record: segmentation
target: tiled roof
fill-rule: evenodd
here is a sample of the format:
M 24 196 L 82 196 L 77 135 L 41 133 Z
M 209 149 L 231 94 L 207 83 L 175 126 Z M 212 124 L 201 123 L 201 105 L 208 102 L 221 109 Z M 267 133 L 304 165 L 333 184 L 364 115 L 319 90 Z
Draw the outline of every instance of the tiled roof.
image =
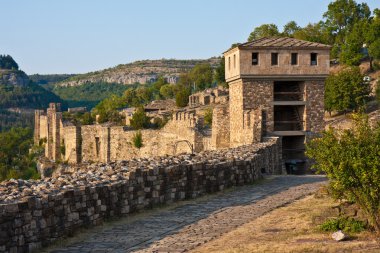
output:
M 247 49 L 251 49 L 276 48 L 281 48 L 290 49 L 294 48 L 317 49 L 329 49 L 332 47 L 329 45 L 319 43 L 306 41 L 287 37 L 265 37 L 242 44 L 241 43 L 238 47 L 242 49 L 246 48 Z

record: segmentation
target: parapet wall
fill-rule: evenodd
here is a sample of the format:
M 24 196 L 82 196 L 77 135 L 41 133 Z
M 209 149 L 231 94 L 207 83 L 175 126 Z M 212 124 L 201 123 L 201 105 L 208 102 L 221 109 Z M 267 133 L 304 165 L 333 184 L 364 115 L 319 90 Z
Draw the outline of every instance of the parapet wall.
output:
M 90 165 L 84 168 L 70 168 L 76 172 L 70 174 L 62 173 L 56 178 L 35 181 L 11 180 L 0 183 L 0 252 L 27 252 L 45 246 L 58 239 L 72 234 L 79 228 L 102 223 L 106 218 L 127 215 L 142 209 L 151 208 L 158 205 L 197 197 L 209 193 L 220 191 L 231 186 L 248 184 L 262 177 L 262 172 L 273 173 L 280 173 L 282 164 L 281 159 L 281 146 L 278 138 L 274 138 L 261 143 L 236 148 L 213 151 L 206 151 L 195 155 L 167 156 L 150 159 L 137 159 L 106 164 Z

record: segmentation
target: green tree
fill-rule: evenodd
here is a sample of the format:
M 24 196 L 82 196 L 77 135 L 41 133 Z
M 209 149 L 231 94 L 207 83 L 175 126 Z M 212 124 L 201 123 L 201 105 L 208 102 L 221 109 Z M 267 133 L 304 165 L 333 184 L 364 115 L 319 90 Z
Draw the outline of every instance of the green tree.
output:
M 133 114 L 131 119 L 130 120 L 130 124 L 135 130 L 149 128 L 150 124 L 150 119 L 146 114 L 143 107 L 139 107 L 134 114 Z
M 112 95 L 112 96 L 108 98 L 103 100 L 93 109 L 92 113 L 95 117 L 95 115 L 99 115 L 99 123 L 110 122 L 116 123 L 117 124 L 123 124 L 123 116 L 119 113 L 118 109 L 120 109 L 126 106 L 127 104 L 126 99 L 125 101 L 124 97 L 120 97 L 116 95 Z
M 212 125 L 213 114 L 213 110 L 210 108 L 209 108 L 205 111 L 204 118 L 204 122 L 206 126 L 211 127 Z
M 155 83 L 153 83 L 153 85 L 154 89 L 158 91 L 160 90 L 160 88 L 166 84 L 167 84 L 166 79 L 162 76 L 161 75 Z
M 369 86 L 363 82 L 363 78 L 358 67 L 350 67 L 352 68 L 347 68 L 334 75 L 330 75 L 326 80 L 325 93 L 325 100 L 326 110 L 330 112 L 333 110 L 344 112 L 351 110 L 358 110 L 360 107 L 364 106 L 369 94 Z
M 294 37 L 294 33 L 300 30 L 301 28 L 295 21 L 291 21 L 286 24 L 285 25 L 283 29 L 282 35 L 288 37 Z
M 192 83 L 196 85 L 197 90 L 203 90 L 206 88 L 211 87 L 212 82 L 213 78 L 213 71 L 211 65 L 207 63 L 202 63 L 194 66 L 194 68 L 190 71 L 189 76 L 192 82 Z
M 178 86 L 189 87 L 191 88 L 193 85 L 193 80 L 191 78 L 189 73 L 182 73 L 182 75 L 181 73 L 177 84 Z
M 80 120 L 82 125 L 92 125 L 94 123 L 94 119 L 91 114 L 92 113 L 86 112 L 81 116 L 81 119 Z
M 250 34 L 248 38 L 248 41 L 251 41 L 259 39 L 264 37 L 268 37 L 279 36 L 280 34 L 280 33 L 277 26 L 274 24 L 264 24 L 260 26 L 255 28 L 254 29 Z
M 19 66 L 18 65 L 10 55 L 0 55 L 0 69 L 18 70 L 19 68 Z
M 230 49 L 234 48 L 242 44 L 240 43 L 233 43 L 230 47 Z
M 352 66 L 357 66 L 359 65 L 361 60 L 364 56 L 364 55 L 361 50 L 363 45 L 365 41 L 365 39 L 363 35 L 368 27 L 368 22 L 360 21 L 356 23 L 355 23 L 353 28 L 351 32 L 346 35 L 346 43 L 344 43 L 341 47 L 340 58 L 340 62 L 347 65 Z
M 225 59 L 226 58 L 222 57 L 214 73 L 214 80 L 217 84 L 222 86 L 226 86 L 225 73 Z
M 150 89 L 146 87 L 140 87 L 136 89 L 136 95 L 143 104 L 149 103 L 153 98 L 153 93 L 152 89 Z
M 14 178 L 22 178 L 26 179 L 39 177 L 38 173 L 36 169 L 36 165 L 34 160 L 36 153 L 29 153 L 30 148 L 32 147 L 33 139 L 33 131 L 29 128 L 13 128 L 6 132 L 0 132 L 0 181 L 7 179 Z
M 180 86 L 178 91 L 175 96 L 176 104 L 179 107 L 183 107 L 187 106 L 189 99 L 190 94 L 191 96 L 191 92 L 190 88 L 182 86 Z
M 176 85 L 170 84 L 166 84 L 164 85 L 160 88 L 160 92 L 161 96 L 167 99 L 172 98 L 174 98 L 175 94 L 175 88 L 174 86 Z
M 374 12 L 374 16 L 371 21 L 369 26 L 365 33 L 366 39 L 366 43 L 368 47 L 368 51 L 370 58 L 370 65 L 371 69 L 373 69 L 372 62 L 373 64 L 373 60 L 380 60 L 380 10 L 375 8 Z
M 324 25 L 325 26 L 330 38 L 330 42 L 334 42 L 334 47 L 332 53 L 332 57 L 338 57 L 340 53 L 340 48 L 346 44 L 347 36 L 353 29 L 355 24 L 360 21 L 369 21 L 371 12 L 367 4 L 363 3 L 358 5 L 354 0 L 337 0 L 332 2 L 328 5 L 328 9 L 323 16 L 325 20 Z
M 352 200 L 360 206 L 365 212 L 372 226 L 380 233 L 380 175 L 379 171 L 380 165 L 380 129 L 379 125 L 373 128 L 370 127 L 367 116 L 359 115 L 354 115 L 354 128 L 342 131 L 335 130 L 331 128 L 323 134 L 321 138 L 317 138 L 308 143 L 306 154 L 316 162 L 314 167 L 320 171 L 325 173 L 329 179 L 329 185 L 334 196 L 341 199 Z
M 317 22 L 319 23 L 310 23 L 306 26 L 305 27 L 295 31 L 292 36 L 297 39 L 303 40 L 320 43 L 325 43 L 329 44 L 327 31 L 326 30 L 323 23 L 321 22 Z

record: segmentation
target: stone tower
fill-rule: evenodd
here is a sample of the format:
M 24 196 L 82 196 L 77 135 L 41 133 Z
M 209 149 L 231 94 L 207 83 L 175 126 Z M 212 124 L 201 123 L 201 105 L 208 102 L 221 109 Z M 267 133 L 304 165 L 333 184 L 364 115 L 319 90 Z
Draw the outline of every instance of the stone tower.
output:
M 250 112 L 260 110 L 263 124 L 262 129 L 264 136 L 278 136 L 282 138 L 283 148 L 283 157 L 288 169 L 302 171 L 306 161 L 304 156 L 305 144 L 308 138 L 324 129 L 324 83 L 329 71 L 329 62 L 330 46 L 322 44 L 299 40 L 292 38 L 279 38 L 263 38 L 242 44 L 229 50 L 224 53 L 226 79 L 229 84 L 230 94 L 230 146 L 238 146 L 244 144 L 248 144 L 246 136 L 247 116 Z
M 45 150 L 45 154 L 47 158 L 56 161 L 61 159 L 61 153 L 60 149 L 61 145 L 61 125 L 62 119 L 61 104 L 59 103 L 50 103 L 48 108 L 47 111 L 47 123 L 48 127 L 47 136 L 47 142 Z

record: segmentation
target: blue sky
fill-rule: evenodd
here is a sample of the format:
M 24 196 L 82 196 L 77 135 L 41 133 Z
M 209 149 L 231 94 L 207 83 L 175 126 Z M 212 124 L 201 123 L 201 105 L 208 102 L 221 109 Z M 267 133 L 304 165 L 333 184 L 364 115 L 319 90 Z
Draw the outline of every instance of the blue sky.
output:
M 320 20 L 331 0 L 186 0 L 62 0 L 0 0 L 0 54 L 11 54 L 27 74 L 68 73 L 81 73 L 102 69 L 137 60 L 169 58 L 184 59 L 201 59 L 219 55 L 233 43 L 245 41 L 253 28 L 264 23 L 276 23 L 280 29 L 290 20 L 295 20 L 299 25 L 303 26 L 310 22 L 316 22 Z M 372 10 L 380 7 L 380 0 L 366 0 Z

